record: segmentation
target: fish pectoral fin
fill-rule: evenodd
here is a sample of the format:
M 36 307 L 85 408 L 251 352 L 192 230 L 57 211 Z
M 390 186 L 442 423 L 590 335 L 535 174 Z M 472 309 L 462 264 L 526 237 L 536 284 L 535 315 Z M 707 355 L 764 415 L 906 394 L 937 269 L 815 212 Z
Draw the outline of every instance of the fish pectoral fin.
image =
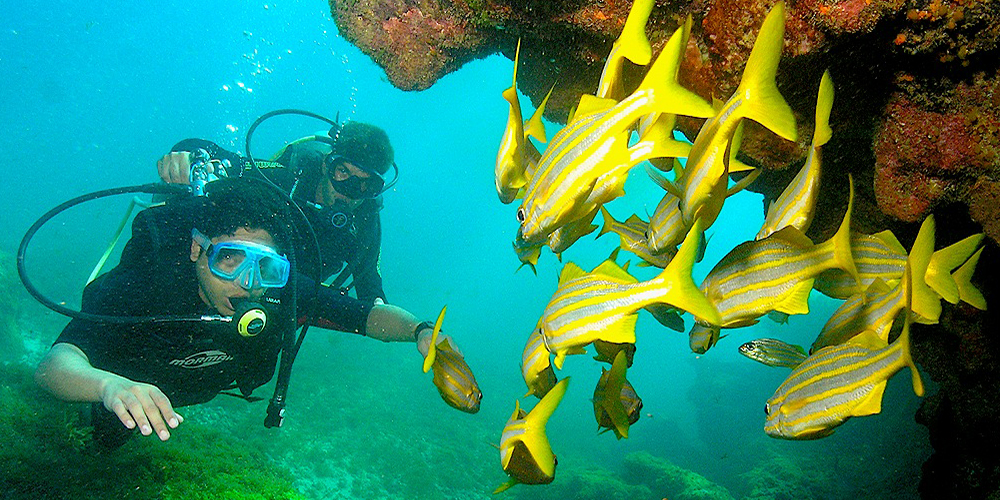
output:
M 886 381 L 881 381 L 875 385 L 869 393 L 851 411 L 851 416 L 865 416 L 877 414 L 881 412 L 881 405 L 886 385 Z
M 491 494 L 498 494 L 503 492 L 509 489 L 513 486 L 520 483 L 515 478 L 511 477 L 505 482 L 498 486 Z
M 792 292 L 780 303 L 775 306 L 774 310 L 780 313 L 784 313 L 789 315 L 798 314 L 808 314 L 809 310 L 808 303 L 808 299 L 813 285 L 814 279 L 809 279 L 801 282 L 794 286 Z

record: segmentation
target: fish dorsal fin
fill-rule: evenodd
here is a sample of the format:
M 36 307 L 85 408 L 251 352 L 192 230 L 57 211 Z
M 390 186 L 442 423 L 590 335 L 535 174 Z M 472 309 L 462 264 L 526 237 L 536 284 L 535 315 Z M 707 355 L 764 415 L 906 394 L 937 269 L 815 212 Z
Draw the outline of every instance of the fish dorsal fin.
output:
M 807 248 L 813 246 L 813 242 L 797 228 L 793 226 L 787 226 L 769 236 L 772 238 L 781 239 L 801 248 Z
M 634 228 L 635 227 L 644 226 L 649 223 L 643 220 L 636 214 L 632 214 L 625 222 L 625 224 Z
M 581 268 L 573 262 L 567 262 L 560 273 L 558 283 L 561 285 L 569 281 L 586 275 L 587 273 Z
M 847 341 L 850 343 L 873 350 L 885 349 L 888 345 L 886 341 L 879 337 L 879 336 L 875 331 L 868 329 L 856 335 Z
M 635 283 L 639 281 L 615 262 L 610 260 L 604 261 L 592 271 L 592 274 L 597 274 L 609 277 L 617 280 L 621 280 L 630 283 Z
M 868 394 L 851 411 L 851 416 L 866 416 L 880 413 L 885 388 L 887 384 L 884 379 L 874 385 Z
M 546 96 L 529 119 L 524 123 L 524 138 L 531 137 L 542 143 L 547 143 L 546 133 L 542 119 L 547 102 L 554 89 L 555 85 L 553 84 Z
M 866 301 L 870 301 L 873 297 L 882 296 L 892 291 L 891 287 L 884 281 L 880 278 L 876 278 L 868 288 L 865 293 L 865 297 Z
M 440 312 L 434 325 L 427 355 L 424 360 L 423 367 L 423 372 L 426 373 L 431 369 L 436 357 L 438 336 L 440 332 L 442 323 L 446 312 L 447 306 L 445 305 Z
M 871 235 L 880 240 L 895 253 L 900 256 L 906 256 L 907 252 L 891 230 L 887 230 Z
M 814 279 L 809 279 L 800 282 L 794 286 L 790 295 L 775 307 L 775 311 L 787 314 L 808 314 L 809 311 L 808 302 L 809 295 L 813 285 Z
M 607 110 L 618 103 L 614 99 L 602 98 L 597 97 L 591 94 L 583 94 L 573 116 L 574 121 L 591 114 Z

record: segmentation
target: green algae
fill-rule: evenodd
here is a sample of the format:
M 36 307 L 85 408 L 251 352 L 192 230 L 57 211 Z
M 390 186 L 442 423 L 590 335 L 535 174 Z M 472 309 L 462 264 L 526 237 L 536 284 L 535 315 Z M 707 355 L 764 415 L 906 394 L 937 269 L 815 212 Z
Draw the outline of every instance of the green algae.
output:
M 18 320 L 22 313 L 22 301 L 25 294 L 17 277 L 14 265 L 14 257 L 0 251 L 0 360 L 12 359 L 22 351 L 22 345 L 18 325 Z
M 218 499 L 280 499 L 297 500 L 305 497 L 293 489 L 285 471 L 271 464 L 257 448 L 232 436 L 195 423 L 185 423 L 184 437 L 176 436 L 164 444 L 137 437 L 118 450 L 110 452 L 99 450 L 90 439 L 90 428 L 84 425 L 80 416 L 86 405 L 58 403 L 37 388 L 31 379 L 31 370 L 22 365 L 13 365 L 0 373 L 0 469 L 4 494 L 6 498 L 185 499 L 209 500 Z

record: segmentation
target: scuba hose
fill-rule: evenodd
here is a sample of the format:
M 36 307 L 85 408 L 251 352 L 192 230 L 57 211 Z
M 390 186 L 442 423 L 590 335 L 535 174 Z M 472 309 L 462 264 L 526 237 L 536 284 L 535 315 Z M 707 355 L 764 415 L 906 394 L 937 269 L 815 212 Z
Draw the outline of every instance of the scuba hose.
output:
M 41 216 L 27 231 L 22 239 L 17 254 L 17 268 L 19 276 L 27 291 L 43 305 L 57 313 L 80 320 L 120 324 L 186 322 L 208 322 L 235 323 L 243 337 L 255 336 L 262 322 L 262 310 L 242 307 L 237 316 L 231 318 L 218 315 L 182 316 L 120 316 L 90 313 L 69 308 L 49 299 L 35 287 L 28 276 L 25 261 L 28 245 L 39 229 L 58 214 L 74 206 L 97 199 L 131 193 L 140 193 L 158 195 L 204 194 L 203 187 L 214 178 L 192 177 L 192 186 L 184 186 L 156 183 L 108 189 L 79 196 L 58 205 Z M 284 329 L 278 375 L 274 395 L 270 401 L 264 425 L 269 428 L 282 425 L 286 397 L 293 362 L 314 317 L 320 283 L 317 278 L 301 334 L 296 336 L 298 318 L 297 309 L 298 292 L 296 275 L 297 261 L 294 251 L 289 251 L 289 259 L 291 279 L 288 327 Z M 298 115 L 319 119 L 339 129 L 338 122 L 310 112 L 296 109 L 281 109 L 264 114 L 255 121 L 248 130 L 246 138 L 246 152 L 250 170 L 258 176 L 254 181 L 264 183 L 295 209 L 293 213 L 304 221 L 317 263 L 322 266 L 322 256 L 317 236 L 305 213 L 292 197 L 265 175 L 251 153 L 251 139 L 256 128 L 266 120 L 278 115 Z M 133 200 L 108 249 L 104 254 L 88 281 L 92 281 L 111 253 L 135 205 L 144 203 Z M 295 224 L 289 223 L 293 248 L 299 236 Z

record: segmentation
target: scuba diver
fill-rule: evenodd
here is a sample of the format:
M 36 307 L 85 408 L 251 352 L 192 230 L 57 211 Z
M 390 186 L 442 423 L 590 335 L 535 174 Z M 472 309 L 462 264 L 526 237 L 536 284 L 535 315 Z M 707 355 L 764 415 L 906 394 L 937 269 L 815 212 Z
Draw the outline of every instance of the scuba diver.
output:
M 104 448 L 116 448 L 137 432 L 166 440 L 183 419 L 174 408 L 203 403 L 223 392 L 254 402 L 253 391 L 273 378 L 289 329 L 297 328 L 301 309 L 295 308 L 294 231 L 289 204 L 261 181 L 247 178 L 230 178 L 207 183 L 205 196 L 187 196 L 138 213 L 132 225 L 132 236 L 124 248 L 118 265 L 85 287 L 80 316 L 71 320 L 35 369 L 36 383 L 61 401 L 90 402 L 95 441 Z M 322 286 L 313 298 L 312 324 L 326 328 L 358 333 L 384 341 L 418 341 L 418 348 L 425 356 L 431 339 L 417 336 L 419 328 L 390 311 L 376 311 L 373 305 Z M 86 319 L 82 316 L 134 318 L 138 321 L 111 323 Z M 203 319 L 233 317 L 230 323 Z M 308 296 L 309 287 L 297 287 Z

